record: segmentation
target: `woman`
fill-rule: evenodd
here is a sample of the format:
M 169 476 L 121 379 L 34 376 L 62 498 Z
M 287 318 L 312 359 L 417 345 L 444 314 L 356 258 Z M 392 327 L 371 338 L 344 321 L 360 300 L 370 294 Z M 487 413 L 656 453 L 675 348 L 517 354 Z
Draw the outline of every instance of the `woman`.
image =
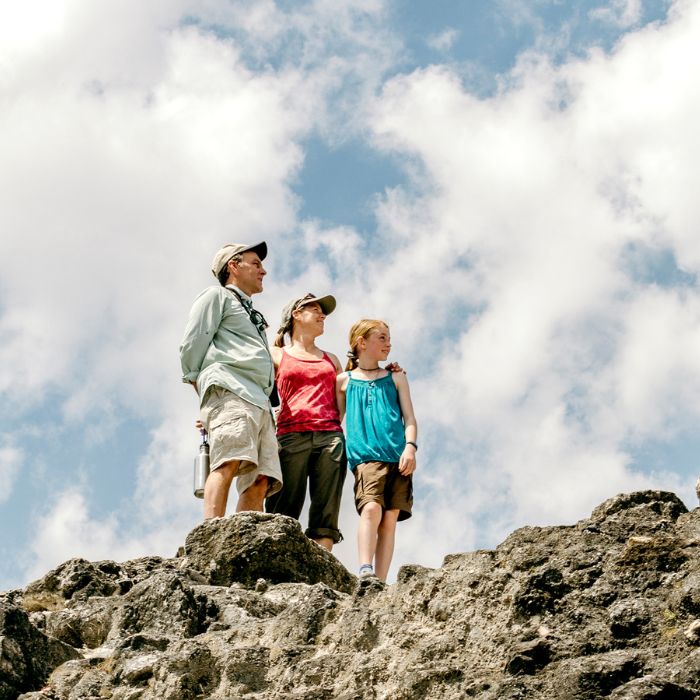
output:
M 319 348 L 315 340 L 323 334 L 325 318 L 336 308 L 336 299 L 330 295 L 318 297 L 309 292 L 303 297 L 290 301 L 283 310 L 280 328 L 271 352 L 276 372 L 276 382 L 281 404 L 277 418 L 277 431 L 283 480 L 283 489 L 267 499 L 265 505 L 266 512 L 284 514 L 299 520 L 304 503 L 308 484 L 311 500 L 306 535 L 329 551 L 343 538 L 337 526 L 342 492 L 346 471 L 345 443 L 335 394 L 336 376 L 343 370 L 336 356 Z M 289 337 L 289 343 L 285 345 L 285 336 Z

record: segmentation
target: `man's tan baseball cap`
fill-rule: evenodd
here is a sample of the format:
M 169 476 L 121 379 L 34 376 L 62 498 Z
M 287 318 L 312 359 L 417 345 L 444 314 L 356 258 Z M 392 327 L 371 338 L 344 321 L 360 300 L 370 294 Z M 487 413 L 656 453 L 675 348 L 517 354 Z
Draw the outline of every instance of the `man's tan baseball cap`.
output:
M 212 273 L 217 279 L 221 271 L 233 256 L 245 252 L 249 251 L 257 253 L 261 261 L 267 256 L 267 246 L 264 241 L 253 245 L 237 243 L 227 244 L 222 247 L 215 255 L 212 264 Z

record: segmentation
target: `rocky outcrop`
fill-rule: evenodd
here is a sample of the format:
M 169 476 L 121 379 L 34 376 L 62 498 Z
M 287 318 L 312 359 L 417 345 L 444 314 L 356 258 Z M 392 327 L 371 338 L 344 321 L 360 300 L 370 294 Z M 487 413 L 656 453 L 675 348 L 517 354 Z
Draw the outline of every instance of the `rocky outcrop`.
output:
M 70 560 L 23 590 L 0 595 L 0 698 L 49 699 L 116 698 L 132 700 L 204 698 L 386 700 L 473 698 L 484 700 L 527 698 L 645 700 L 700 698 L 700 508 L 690 513 L 673 493 L 650 491 L 614 497 L 599 506 L 589 518 L 569 527 L 521 528 L 494 550 L 449 555 L 439 569 L 404 565 L 395 584 L 387 587 L 372 578 L 358 582 L 330 555 L 305 538 L 297 522 L 283 516 L 247 513 L 205 522 L 190 533 L 182 550 L 172 560 L 153 557 L 123 563 Z

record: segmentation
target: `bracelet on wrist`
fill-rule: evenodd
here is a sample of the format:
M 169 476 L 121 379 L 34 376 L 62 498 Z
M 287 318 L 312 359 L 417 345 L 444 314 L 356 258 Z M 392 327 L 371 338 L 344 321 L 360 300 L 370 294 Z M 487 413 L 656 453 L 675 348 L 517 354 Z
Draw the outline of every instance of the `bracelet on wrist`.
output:
M 417 452 L 418 447 L 417 443 L 412 441 L 406 441 L 406 445 L 412 445 Z

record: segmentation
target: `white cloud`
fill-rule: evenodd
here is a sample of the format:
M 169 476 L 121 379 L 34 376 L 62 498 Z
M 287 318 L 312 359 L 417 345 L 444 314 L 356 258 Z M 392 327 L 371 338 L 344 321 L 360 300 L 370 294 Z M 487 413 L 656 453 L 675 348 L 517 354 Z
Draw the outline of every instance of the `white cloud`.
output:
M 381 212 L 384 227 L 396 230 L 405 246 L 384 269 L 379 298 L 390 289 L 393 297 L 408 300 L 420 288 L 419 304 L 433 311 L 412 316 L 414 354 L 424 359 L 415 391 L 417 412 L 423 426 L 442 425 L 446 439 L 476 462 L 464 459 L 465 487 L 478 482 L 483 492 L 482 512 L 486 515 L 505 505 L 511 516 L 497 527 L 524 523 L 572 521 L 584 516 L 596 503 L 618 491 L 657 486 L 682 487 L 671 463 L 663 473 L 643 474 L 631 470 L 630 444 L 669 437 L 671 426 L 698 421 L 700 407 L 695 399 L 700 373 L 697 357 L 697 288 L 663 291 L 628 277 L 620 260 L 630 241 L 671 247 L 685 271 L 698 272 L 697 245 L 690 245 L 691 221 L 697 221 L 697 199 L 692 190 L 698 144 L 689 115 L 698 114 L 700 91 L 689 66 L 699 60 L 700 8 L 683 5 L 676 21 L 628 35 L 612 55 L 599 53 L 555 67 L 537 54 L 524 56 L 497 96 L 480 100 L 466 93 L 453 71 L 435 66 L 390 80 L 376 106 L 375 134 L 379 146 L 396 154 L 408 154 L 424 163 L 424 180 L 416 180 L 420 200 L 392 192 Z M 448 317 L 457 338 L 444 350 L 440 343 Z M 420 456 L 441 475 L 444 468 L 438 451 Z M 474 313 L 460 328 L 458 310 L 464 302 Z M 414 559 L 428 556 L 424 542 L 415 544 Z M 455 487 L 450 477 L 443 479 L 442 494 Z M 466 514 L 463 527 L 470 533 L 473 520 Z M 419 345 L 437 342 L 432 354 Z
M 642 4 L 641 0 L 612 0 L 609 4 L 600 6 L 589 11 L 590 17 L 599 21 L 609 23 L 622 28 L 627 28 L 636 24 L 640 21 L 642 12 Z
M 25 573 L 28 581 L 41 577 L 50 569 L 71 558 L 79 557 L 94 561 L 105 560 L 124 561 L 149 554 L 157 554 L 165 556 L 174 556 L 178 546 L 184 542 L 184 534 L 180 533 L 175 524 L 152 531 L 135 532 L 133 528 L 127 528 L 114 511 L 97 517 L 90 512 L 89 495 L 75 489 L 69 489 L 58 495 L 50 510 L 36 522 L 37 533 L 31 545 L 30 562 Z
M 9 230 L 2 266 L 4 285 L 2 327 L 9 342 L 3 344 L 0 387 L 18 400 L 37 388 L 73 388 L 69 413 L 81 412 L 86 404 L 80 396 L 94 396 L 97 389 L 130 403 L 158 375 L 163 382 L 177 367 L 161 360 L 178 341 L 182 323 L 174 307 L 187 305 L 206 278 L 206 267 L 191 265 L 191 259 L 207 258 L 226 238 L 263 238 L 294 223 L 294 202 L 286 181 L 301 163 L 301 153 L 292 139 L 306 127 L 286 101 L 296 88 L 294 76 L 253 76 L 240 64 L 234 51 L 192 29 L 171 33 L 167 46 L 168 57 L 162 74 L 149 90 L 129 86 L 108 88 L 102 95 L 83 90 L 83 76 L 72 75 L 54 89 L 18 96 L 3 115 L 2 148 L 6 155 L 0 177 Z M 176 273 L 179 284 L 168 283 L 168 268 Z M 75 356 L 83 358 L 77 378 Z M 44 341 L 50 328 L 51 344 Z
M 454 28 L 448 28 L 439 33 L 431 35 L 427 38 L 426 42 L 428 46 L 436 51 L 443 52 L 450 50 L 459 36 L 459 31 Z
M 160 541 L 159 552 L 178 544 L 199 516 L 201 506 L 190 494 L 196 396 L 181 384 L 177 350 L 190 304 L 201 288 L 214 282 L 207 269 L 214 250 L 229 240 L 269 240 L 278 259 L 297 250 L 297 244 L 282 235 L 295 230 L 298 203 L 292 188 L 304 158 L 299 142 L 315 129 L 329 129 L 332 121 L 354 113 L 363 94 L 371 92 L 394 49 L 384 30 L 372 24 L 383 12 L 382 2 L 317 2 L 286 11 L 271 3 L 248 3 L 252 16 L 220 3 L 176 2 L 154 9 L 132 1 L 103 3 L 99 8 L 77 1 L 63 3 L 49 27 L 30 26 L 18 16 L 11 19 L 27 29 L 25 38 L 0 46 L 0 81 L 5 99 L 0 121 L 0 205 L 3 210 L 2 298 L 0 302 L 0 386 L 5 408 L 33 434 L 42 435 L 41 411 L 49 400 L 68 426 L 81 426 L 92 444 L 104 440 L 128 418 L 157 426 L 134 483 L 131 517 L 111 511 L 95 517 L 92 492 L 66 492 L 51 505 L 42 527 L 55 524 L 54 535 L 39 535 L 32 551 L 34 573 L 59 557 L 143 553 Z M 282 304 L 302 287 L 330 288 L 329 272 L 319 263 L 296 284 L 274 286 L 261 305 L 274 322 Z M 326 95 L 340 91 L 345 98 L 326 114 Z M 335 236 L 325 235 L 325 245 L 339 249 Z M 250 46 L 265 47 L 265 53 L 251 55 Z M 134 467 L 128 464 L 123 478 L 132 478 Z M 214 23 L 231 34 L 207 30 Z M 267 45 L 258 32 L 271 31 Z M 309 246 L 321 245 L 310 232 Z M 128 535 L 135 526 L 144 536 Z M 334 41 L 343 43 L 337 56 Z M 64 426 L 51 425 L 54 434 Z
M 692 187 L 700 146 L 695 135 L 700 96 L 697 80 L 700 7 L 678 2 L 670 22 L 631 32 L 609 56 L 599 51 L 556 67 L 539 54 L 525 54 L 494 96 L 481 100 L 467 92 L 458 73 L 440 66 L 382 80 L 401 49 L 382 27 L 382 3 L 315 2 L 287 12 L 263 0 L 236 5 L 179 3 L 149 10 L 137 3 L 111 3 L 105 22 L 88 3 L 65 4 L 65 19 L 40 41 L 13 45 L 0 55 L 7 106 L 0 115 L 0 204 L 7 229 L 0 264 L 3 292 L 0 308 L 0 389 L 9 408 L 27 416 L 49 395 L 58 401 L 66 421 L 108 431 L 122 412 L 155 426 L 126 511 L 95 514 L 88 490 L 62 492 L 37 525 L 30 567 L 34 576 L 70 556 L 122 559 L 151 551 L 170 555 L 199 517 L 199 504 L 191 497 L 191 466 L 196 446 L 194 393 L 178 384 L 177 349 L 190 302 L 211 279 L 205 267 L 222 241 L 268 239 L 271 244 L 266 291 L 257 302 L 274 328 L 281 305 L 299 292 L 335 293 L 339 301 L 322 344 L 343 357 L 346 329 L 361 316 L 384 317 L 391 323 L 395 357 L 407 367 L 421 430 L 415 520 L 399 526 L 396 561 L 438 564 L 444 553 L 496 541 L 515 525 L 576 520 L 613 492 L 653 486 L 683 488 L 672 470 L 639 473 L 632 468 L 630 445 L 667 436 L 698 419 L 698 292 L 656 288 L 632 277 L 621 261 L 630 242 L 670 250 L 689 275 L 700 271 L 694 228 L 700 205 Z M 370 130 L 373 145 L 404 163 L 411 183 L 379 194 L 377 232 L 370 238 L 350 228 L 299 220 L 292 186 L 303 162 L 302 141 L 317 128 L 333 142 Z M 337 553 L 353 567 L 356 517 L 347 490 L 341 521 L 347 539 Z M 275 276 L 291 260 L 299 275 Z M 210 23 L 232 31 L 217 36 L 204 29 Z M 633 17 L 635 4 L 626 2 L 619 15 Z M 200 10 L 199 26 L 180 22 Z M 534 21 L 521 2 L 519 21 Z
M 59 32 L 65 19 L 66 3 L 59 0 L 28 0 L 22 3 L 6 3 L 0 4 L 0 43 L 6 47 L 25 50 L 34 46 L 38 43 Z
M 641 292 L 627 310 L 624 334 L 620 342 L 619 353 L 607 379 L 613 389 L 616 401 L 612 408 L 627 422 L 626 428 L 638 439 L 650 436 L 663 436 L 693 428 L 700 413 L 700 299 L 697 294 L 652 287 Z

